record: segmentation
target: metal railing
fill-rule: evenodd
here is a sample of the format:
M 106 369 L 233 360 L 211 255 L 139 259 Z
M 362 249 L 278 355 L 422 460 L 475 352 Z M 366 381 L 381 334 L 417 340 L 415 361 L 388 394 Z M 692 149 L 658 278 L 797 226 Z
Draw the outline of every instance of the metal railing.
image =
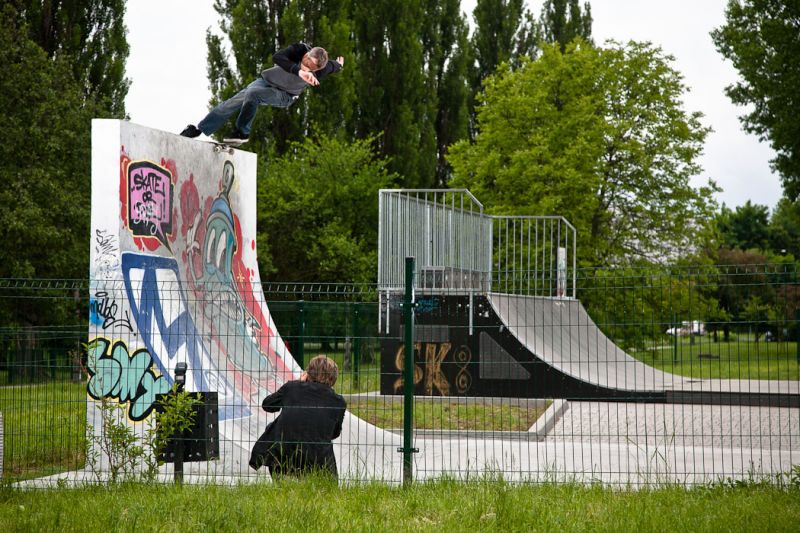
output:
M 492 243 L 493 255 L 492 290 L 496 292 L 554 297 L 570 297 L 575 298 L 577 269 L 576 258 L 576 230 L 564 217 L 548 216 L 493 216 Z
M 484 215 L 482 204 L 467 190 L 400 189 L 380 191 L 379 210 L 379 248 L 378 281 L 380 290 L 402 292 L 404 284 L 404 261 L 406 257 L 414 257 L 416 261 L 416 289 L 422 291 L 439 289 L 484 291 L 489 290 L 489 279 L 491 268 L 491 219 Z
M 483 205 L 467 190 L 399 189 L 380 191 L 378 286 L 382 292 L 401 292 L 403 285 L 403 262 L 405 257 L 414 257 L 416 261 L 416 289 L 422 292 L 453 291 L 484 293 L 492 291 L 554 297 L 575 297 L 576 266 L 576 230 L 565 218 L 556 216 L 499 216 L 485 214 Z

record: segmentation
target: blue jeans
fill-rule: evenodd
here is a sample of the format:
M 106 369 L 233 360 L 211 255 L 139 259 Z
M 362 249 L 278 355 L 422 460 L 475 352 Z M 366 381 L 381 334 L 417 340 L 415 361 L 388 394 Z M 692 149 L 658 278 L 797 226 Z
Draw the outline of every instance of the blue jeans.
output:
M 210 135 L 217 131 L 234 113 L 239 112 L 236 124 L 237 130 L 248 136 L 259 105 L 265 105 L 282 108 L 287 108 L 296 100 L 295 96 L 269 85 L 263 78 L 259 77 L 245 88 L 231 98 L 219 104 L 207 114 L 205 118 L 198 123 L 197 127 L 206 135 Z

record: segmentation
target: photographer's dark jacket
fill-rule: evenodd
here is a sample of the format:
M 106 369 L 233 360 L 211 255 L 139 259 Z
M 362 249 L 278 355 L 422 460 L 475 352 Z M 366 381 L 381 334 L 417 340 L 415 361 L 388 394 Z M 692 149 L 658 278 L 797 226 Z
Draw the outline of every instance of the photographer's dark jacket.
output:
M 249 465 L 256 469 L 266 464 L 273 475 L 282 473 L 293 474 L 317 470 L 326 471 L 337 477 L 337 466 L 331 441 L 341 434 L 346 405 L 345 400 L 330 387 L 324 384 L 308 381 L 290 381 L 283 385 L 280 389 L 263 400 L 262 407 L 267 412 L 281 411 L 280 415 L 270 423 L 253 448 Z

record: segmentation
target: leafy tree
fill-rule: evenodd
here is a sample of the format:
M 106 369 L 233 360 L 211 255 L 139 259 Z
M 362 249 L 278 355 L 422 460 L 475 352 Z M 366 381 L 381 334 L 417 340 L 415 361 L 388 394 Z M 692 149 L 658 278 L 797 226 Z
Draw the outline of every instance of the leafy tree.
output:
M 403 185 L 409 187 L 430 187 L 434 185 L 437 167 L 436 117 L 438 106 L 436 88 L 430 74 L 439 63 L 425 48 L 422 37 L 437 34 L 440 21 L 433 22 L 427 19 L 441 19 L 441 12 L 426 13 L 427 2 L 416 0 L 397 2 L 390 0 L 354 1 L 354 22 L 358 62 L 355 72 L 359 113 L 356 121 L 357 131 L 356 137 L 361 139 L 375 135 L 375 146 L 380 156 L 389 158 L 389 169 L 403 177 Z M 445 53 L 441 50 L 435 54 Z
M 580 37 L 587 42 L 591 42 L 592 22 L 591 9 L 589 2 L 585 2 L 582 11 L 578 0 L 546 0 L 543 6 L 538 27 L 538 37 L 541 41 L 549 43 L 558 43 L 562 53 L 566 50 L 567 45 L 576 37 Z
M 0 13 L 0 64 L 4 65 L 4 73 L 0 80 L 0 113 L 4 118 L 5 137 L 0 146 L 0 200 L 5 207 L 0 212 L 0 226 L 4 245 L 0 251 L 0 277 L 85 277 L 88 268 L 89 198 L 90 126 L 91 112 L 82 105 L 81 86 L 74 78 L 70 63 L 60 59 L 51 60 L 43 50 L 27 37 L 27 28 L 17 12 L 7 6 Z
M 744 206 L 739 206 L 732 210 L 723 205 L 717 219 L 717 223 L 721 236 L 722 244 L 732 249 L 737 248 L 743 250 L 754 249 L 764 251 L 768 249 L 770 236 L 769 225 L 769 211 L 768 207 L 747 202 Z
M 0 201 L 4 207 L 0 212 L 0 278 L 85 278 L 88 271 L 89 247 L 90 129 L 91 109 L 85 106 L 81 84 L 75 79 L 72 65 L 63 58 L 51 59 L 28 35 L 28 28 L 20 14 L 8 5 L 0 8 L 0 63 L 5 67 L 0 82 L 0 111 L 4 124 L 4 138 L 0 146 Z M 72 299 L 73 293 L 62 290 L 47 291 L 42 286 L 34 292 L 16 291 L 16 297 L 0 300 L 0 320 L 8 337 L 14 328 L 25 328 L 17 333 L 17 362 L 22 372 L 33 357 L 40 334 L 35 326 L 74 323 L 79 302 Z
M 769 222 L 769 231 L 770 247 L 773 252 L 782 255 L 789 254 L 795 257 L 800 257 L 800 205 L 796 202 L 791 201 L 786 198 L 782 198 L 778 203 L 773 212 Z
M 589 265 L 623 264 L 642 260 L 660 262 L 683 255 L 702 243 L 714 205 L 714 183 L 694 189 L 688 181 L 701 170 L 696 161 L 708 130 L 699 123 L 700 114 L 683 112 L 680 101 L 685 89 L 679 74 L 670 66 L 671 58 L 649 44 L 632 43 L 600 49 L 577 40 L 562 53 L 557 45 L 546 45 L 539 60 L 525 62 L 517 71 L 501 70 L 487 81 L 483 104 L 478 110 L 479 134 L 473 144 L 462 140 L 451 148 L 450 159 L 454 169 L 453 186 L 468 187 L 493 211 L 509 214 L 563 215 L 577 227 L 580 262 Z
M 481 81 L 494 72 L 500 64 L 509 62 L 512 58 L 516 49 L 518 31 L 524 19 L 524 0 L 478 0 L 473 11 L 473 16 L 475 27 L 472 37 L 472 44 L 475 54 L 476 68 L 472 85 L 475 90 L 479 89 Z
M 726 11 L 726 22 L 710 34 L 719 52 L 733 63 L 742 79 L 727 88 L 726 93 L 736 105 L 749 106 L 750 111 L 741 117 L 745 130 L 758 135 L 761 140 L 769 140 L 777 155 L 772 162 L 773 166 L 781 175 L 785 194 L 794 201 L 800 194 L 800 101 L 797 97 L 800 88 L 800 3 L 781 0 L 729 0 Z
M 70 64 L 75 78 L 80 81 L 82 91 L 86 104 L 95 105 L 95 115 L 121 118 L 125 117 L 124 100 L 130 84 L 125 77 L 125 64 L 129 51 L 124 23 L 125 0 L 15 0 L 15 4 L 28 29 L 29 38 L 39 45 L 51 59 L 59 57 Z
M 768 269 L 765 265 L 770 261 L 768 257 L 762 253 L 737 249 L 722 248 L 718 252 L 718 260 L 720 272 L 717 293 L 721 309 L 735 322 L 739 323 L 746 322 L 761 305 L 775 305 L 775 288 L 768 275 Z M 729 327 L 726 323 L 724 330 L 726 341 L 729 336 Z
M 375 280 L 377 259 L 377 195 L 379 189 L 390 185 L 395 177 L 388 172 L 386 162 L 375 158 L 370 149 L 369 140 L 347 143 L 332 137 L 319 137 L 317 141 L 309 139 L 294 145 L 287 154 L 260 165 L 258 180 L 259 205 L 269 207 L 258 210 L 259 242 L 268 249 L 259 251 L 260 269 L 264 280 L 280 280 L 330 282 L 366 282 Z
M 451 169 L 446 159 L 448 147 L 456 141 L 468 136 L 468 110 L 467 106 L 469 94 L 467 78 L 471 55 L 469 45 L 468 25 L 461 9 L 459 0 L 427 0 L 425 23 L 423 27 L 423 44 L 424 66 L 426 73 L 426 92 L 429 96 L 430 106 L 429 113 L 435 116 L 436 154 L 437 159 L 435 187 L 445 187 L 449 180 Z

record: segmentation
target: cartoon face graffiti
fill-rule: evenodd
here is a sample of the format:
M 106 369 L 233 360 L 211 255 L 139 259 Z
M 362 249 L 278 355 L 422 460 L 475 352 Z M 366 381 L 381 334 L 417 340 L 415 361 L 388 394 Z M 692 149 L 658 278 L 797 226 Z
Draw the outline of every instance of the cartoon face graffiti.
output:
M 235 178 L 233 163 L 226 161 L 223 168 L 222 190 L 212 204 L 205 226 L 205 233 L 202 245 L 195 240 L 196 227 L 191 229 L 188 252 L 191 275 L 196 289 L 201 293 L 202 314 L 217 328 L 217 337 L 224 337 L 226 355 L 236 367 L 257 379 L 254 372 L 271 372 L 273 368 L 266 356 L 259 349 L 257 336 L 260 330 L 257 323 L 247 310 L 237 289 L 234 278 L 233 259 L 236 249 L 233 212 L 230 205 L 229 194 Z M 198 276 L 194 267 L 194 257 L 199 251 L 202 255 L 202 274 Z M 199 213 L 192 224 L 198 224 L 200 220 Z

